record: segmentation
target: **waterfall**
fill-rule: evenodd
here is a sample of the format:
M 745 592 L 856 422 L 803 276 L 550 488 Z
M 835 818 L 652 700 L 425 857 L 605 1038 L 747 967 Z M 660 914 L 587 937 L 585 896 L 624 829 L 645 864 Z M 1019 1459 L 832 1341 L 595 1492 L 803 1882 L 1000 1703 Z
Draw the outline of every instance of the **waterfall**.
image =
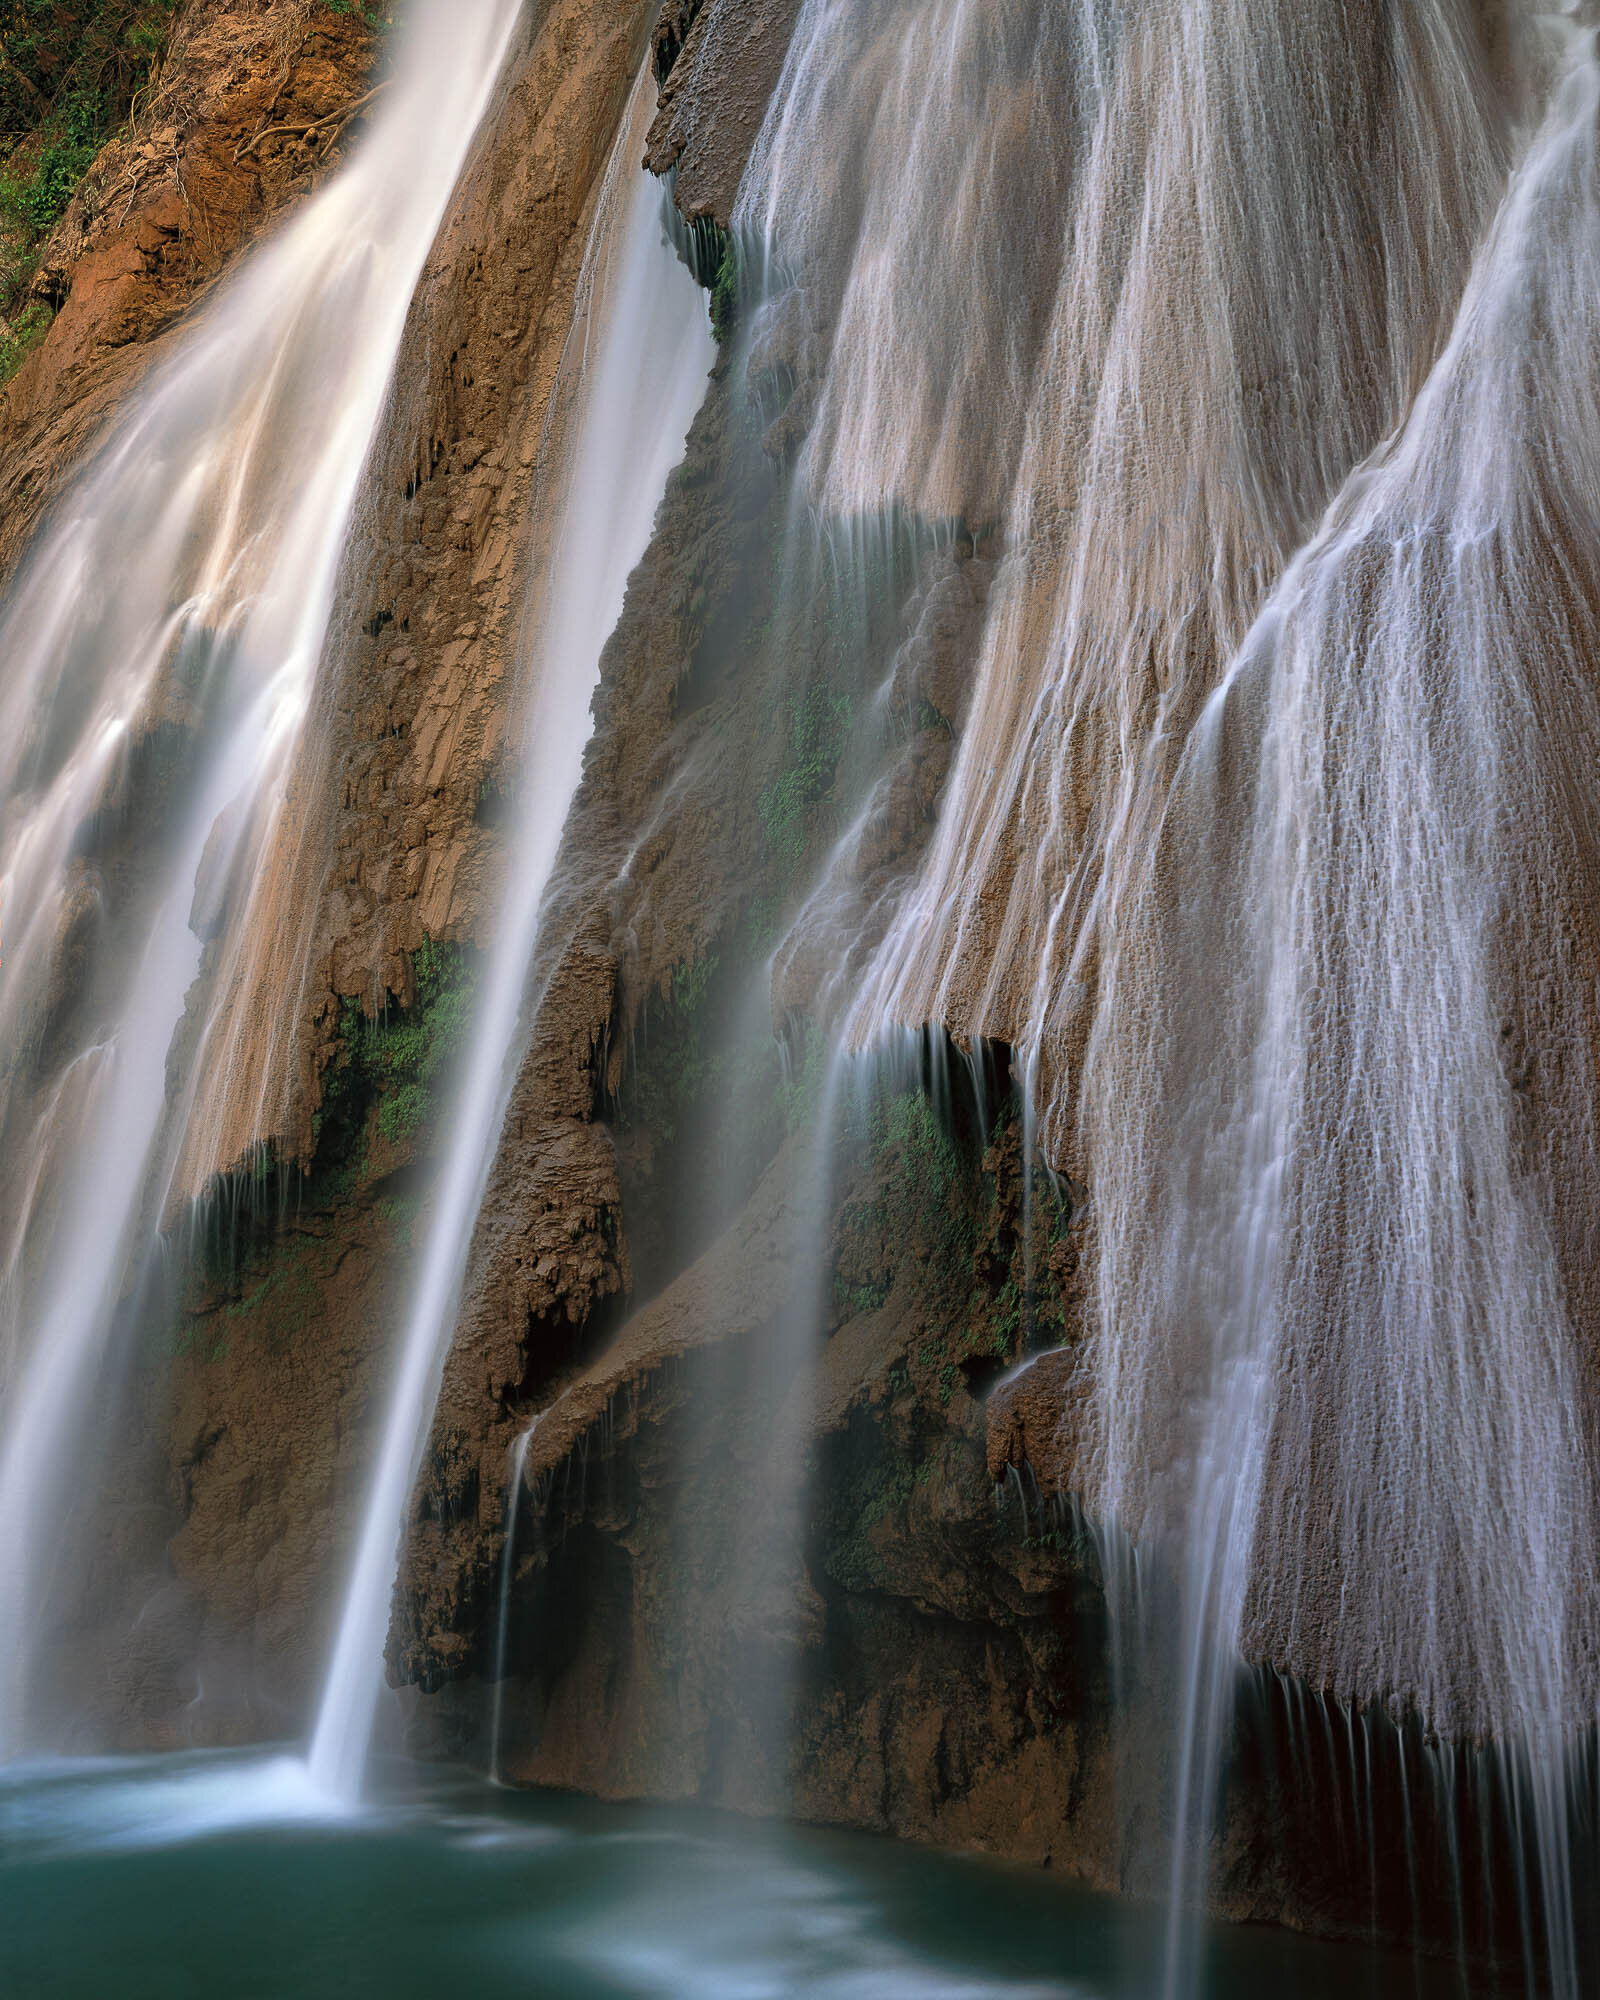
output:
M 1107 905 L 1149 839 L 1175 747 L 1281 571 L 1348 473 L 1396 423 L 1442 329 L 1504 171 L 1505 140 L 1462 9 L 1450 1 L 1391 10 L 1191 3 L 1061 11 L 1047 67 L 1068 107 L 1060 118 L 1030 120 L 1026 190 L 995 189 L 995 207 L 1041 183 L 1066 190 L 1049 224 L 1059 244 L 1059 280 L 1041 295 L 1000 278 L 959 318 L 972 326 L 958 394 L 984 412 L 1006 394 L 1018 345 L 1033 341 L 1025 422 L 1003 511 L 1008 544 L 955 772 L 929 859 L 901 906 L 852 1016 L 850 1039 L 865 1043 L 887 1022 L 932 1019 L 1017 1046 L 1052 1155 L 1072 1154 L 1076 1053 L 1091 1010 Z M 914 242 L 863 238 L 849 283 L 879 296 L 870 318 L 919 328 L 934 299 L 920 283 Z M 825 461 L 809 467 L 822 495 L 881 479 L 871 408 L 843 413 Z M 826 374 L 855 370 L 842 317 Z M 988 118 L 965 142 L 982 155 L 1000 144 Z M 764 195 L 776 222 L 790 199 L 781 180 Z M 1046 85 L 1030 73 L 1018 88 L 1032 106 Z
M 29 1662 L 59 1502 L 116 1310 L 173 1193 L 191 1191 L 276 1127 L 309 916 L 283 888 L 293 857 L 291 797 L 297 747 L 315 687 L 346 529 L 385 398 L 417 279 L 491 91 L 519 6 L 498 0 L 462 12 L 447 0 L 421 0 L 401 40 L 395 79 L 356 158 L 251 259 L 146 385 L 132 414 L 65 498 L 22 572 L 0 623 L 0 842 L 5 948 L 0 974 L 0 1113 L 9 1232 L 0 1267 L 0 1507 L 7 1524 L 0 1574 L 0 1754 L 21 1744 Z M 286 1017 L 262 1020 L 263 995 L 282 995 Z
M 1236 1656 L 1283 1665 L 1334 1696 L 1416 1714 L 1450 1740 L 1497 1740 L 1525 1763 L 1519 1814 L 1537 1869 L 1556 1989 L 1576 1991 L 1564 1878 L 1566 1747 L 1600 1701 L 1600 1616 L 1582 1588 L 1596 1559 L 1592 1235 L 1600 1175 L 1594 1132 L 1597 959 L 1591 912 L 1598 826 L 1587 793 L 1600 742 L 1593 559 L 1600 518 L 1600 408 L 1588 359 L 1600 286 L 1600 78 L 1592 30 L 1571 31 L 1546 112 L 1480 250 L 1448 341 L 1398 432 L 1356 472 L 1281 581 L 1191 734 L 1146 878 L 1125 908 L 1084 1065 L 1100 1215 L 1092 1462 L 1107 1511 L 1147 1531 L 1189 1518 L 1187 1652 L 1180 1691 L 1200 1809 Z M 1203 1025 L 1187 1009 L 1202 980 L 1210 991 Z
M 1176 1909 L 1195 1895 L 1239 1663 L 1252 1659 L 1455 1740 L 1505 1743 L 1537 1865 L 1551 1974 L 1572 1989 L 1562 1864 L 1565 1744 L 1595 1713 L 1600 1624 L 1580 1585 L 1594 1559 L 1595 935 L 1595 547 L 1596 75 L 1592 30 L 1527 6 L 1496 22 L 1454 0 L 1384 8 L 1198 0 L 1048 9 L 807 1 L 739 203 L 773 309 L 803 314 L 818 365 L 798 475 L 824 513 L 1002 518 L 1006 539 L 961 742 L 929 849 L 909 883 L 891 892 L 841 1032 L 860 1048 L 926 1021 L 1012 1046 L 1045 1159 L 1087 1185 L 1088 1300 L 1065 1436 L 1084 1504 L 1179 1579 Z
M 987 1841 L 1167 1901 L 1165 1928 L 1135 1913 L 1174 2000 L 1209 1978 L 1203 1905 L 1354 1933 L 1456 1924 L 1463 1990 L 1519 1925 L 1526 1988 L 1579 2000 L 1599 1938 L 1582 1860 L 1600 1845 L 1600 0 L 803 0 L 769 101 L 779 17 L 716 0 L 657 25 L 672 119 L 736 157 L 760 117 L 728 243 L 681 181 L 728 345 L 695 424 L 716 348 L 665 189 L 637 168 L 658 107 L 641 68 L 585 211 L 503 235 L 517 278 L 460 314 L 463 382 L 479 342 L 506 342 L 472 399 L 473 495 L 508 456 L 492 416 L 542 342 L 522 343 L 523 303 L 545 269 L 558 296 L 579 270 L 527 496 L 529 589 L 507 727 L 505 875 L 420 1211 L 309 1747 L 221 1782 L 200 1771 L 191 1827 L 228 1813 L 341 1820 L 363 1851 L 362 1805 L 391 1643 L 424 1689 L 473 1660 L 494 1680 L 416 1696 L 432 1744 L 461 1743 L 482 1703 L 490 1767 Z M 290 1127 L 334 809 L 314 755 L 343 577 L 419 279 L 516 34 L 520 0 L 416 0 L 371 133 L 351 162 L 219 287 L 150 372 L 32 544 L 0 613 L 0 1761 L 44 1738 L 65 1521 L 97 1473 L 97 1408 L 150 1300 L 174 1216 Z M 412 1212 L 411 1151 L 386 1143 L 399 1093 L 355 1060 L 307 1282 L 236 1323 L 292 1329 L 285 1367 L 185 1372 L 205 1406 L 182 1478 L 225 1438 L 213 1410 L 251 1405 L 222 1498 L 186 1492 L 180 1609 L 146 1657 L 127 1646 L 126 1713 L 172 1729 L 181 1678 L 168 1669 L 190 1616 L 299 1634 L 304 1587 L 264 1589 L 242 1613 L 213 1587 L 259 1543 L 258 1409 L 303 1368 L 360 1402 L 342 1346 L 305 1358 Z M 573 8 L 506 93 L 542 159 L 583 187 L 625 79 L 610 66 L 644 15 L 600 33 Z M 520 1112 L 560 1028 L 584 1080 L 582 1170 L 526 1229 Z M 408 514 L 424 548 L 391 552 L 426 649 L 429 583 L 497 580 L 505 541 L 469 552 L 471 508 Z M 411 812 L 347 801 L 353 869 Z M 601 1351 L 603 1286 L 637 1282 L 639 1304 Z M 505 1320 L 492 1239 L 529 1249 Z M 983 1496 L 1003 1476 L 1023 1518 L 990 1536 Z M 479 1488 L 495 1489 L 514 1411 L 503 1544 Z M 584 991 L 569 1013 L 550 983 L 581 945 Z M 450 1871 L 500 1829 L 449 1825 Z M 110 1535 L 153 1540 L 141 1486 Z M 416 1584 L 449 1608 L 397 1634 Z
M 465 1278 L 475 1222 L 500 1139 L 509 1095 L 537 996 L 526 993 L 541 912 L 567 813 L 579 781 L 602 645 L 620 616 L 628 575 L 644 552 L 668 472 L 680 455 L 714 355 L 702 294 L 667 240 L 660 187 L 636 170 L 656 95 L 648 66 L 640 76 L 606 170 L 562 373 L 573 401 L 542 458 L 555 461 L 555 478 L 533 498 L 539 517 L 555 524 L 544 587 L 531 609 L 520 814 L 507 881 L 405 1328 L 380 1449 L 310 1753 L 312 1777 L 326 1792 L 347 1800 L 358 1794 L 382 1678 L 382 1660 L 405 1508 L 416 1475 Z

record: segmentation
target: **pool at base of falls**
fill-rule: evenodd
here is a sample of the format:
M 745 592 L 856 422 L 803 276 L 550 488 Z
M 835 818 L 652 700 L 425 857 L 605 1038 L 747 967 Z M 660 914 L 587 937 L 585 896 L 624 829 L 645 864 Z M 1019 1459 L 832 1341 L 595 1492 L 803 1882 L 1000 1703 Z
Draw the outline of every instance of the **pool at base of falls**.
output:
M 464 1775 L 395 1763 L 380 1768 L 373 1802 L 354 1814 L 324 1807 L 294 1756 L 229 1753 L 34 1765 L 0 1774 L 0 1990 L 21 2000 L 341 2000 L 470 1994 L 477 2000 L 628 2000 L 681 1995 L 703 2000 L 902 2000 L 1141 2000 L 1159 1990 L 1162 1924 L 1155 1910 L 1085 1893 L 1048 1871 L 942 1854 L 875 1837 L 740 1820 L 726 1814 L 501 1790 Z M 1427 2000 L 1464 1990 L 1445 1969 L 1269 1930 L 1216 1927 L 1207 1935 L 1208 1990 L 1223 2000 Z

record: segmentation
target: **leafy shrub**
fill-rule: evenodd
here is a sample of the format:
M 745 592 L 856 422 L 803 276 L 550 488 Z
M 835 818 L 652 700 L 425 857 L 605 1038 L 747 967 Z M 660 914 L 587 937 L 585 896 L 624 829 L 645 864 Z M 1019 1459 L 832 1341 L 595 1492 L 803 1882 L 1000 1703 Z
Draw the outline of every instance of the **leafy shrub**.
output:
M 740 281 L 738 261 L 731 236 L 725 243 L 710 292 L 710 315 L 713 335 L 720 345 L 730 339 L 737 325 L 740 294 Z
M 52 315 L 43 302 L 32 302 L 8 322 L 0 322 L 0 386 L 11 379 L 26 357 L 40 341 L 51 323 Z

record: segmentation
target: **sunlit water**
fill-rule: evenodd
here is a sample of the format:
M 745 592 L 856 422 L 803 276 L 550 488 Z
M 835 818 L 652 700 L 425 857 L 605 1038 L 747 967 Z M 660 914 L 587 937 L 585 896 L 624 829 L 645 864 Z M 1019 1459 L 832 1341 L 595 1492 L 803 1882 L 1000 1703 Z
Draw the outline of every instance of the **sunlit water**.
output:
M 31 2000 L 116 1994 L 120 2000 L 374 1995 L 569 1996 L 574 2000 L 687 1995 L 736 2000 L 807 1994 L 838 2000 L 1132 2000 L 1153 1991 L 1155 1926 L 1141 1908 L 1090 1896 L 1043 1872 L 930 1853 L 874 1839 L 694 1813 L 495 1790 L 474 1779 L 395 1765 L 381 1770 L 375 1804 L 359 1814 L 328 1814 L 296 1759 L 256 1754 L 51 1765 L 11 1771 L 0 1786 L 0 1988 Z M 1286 1933 L 1217 1929 L 1205 1939 L 1209 1992 L 1235 2000 L 1413 2000 L 1462 1991 L 1431 1968 L 1393 1957 L 1311 1943 Z

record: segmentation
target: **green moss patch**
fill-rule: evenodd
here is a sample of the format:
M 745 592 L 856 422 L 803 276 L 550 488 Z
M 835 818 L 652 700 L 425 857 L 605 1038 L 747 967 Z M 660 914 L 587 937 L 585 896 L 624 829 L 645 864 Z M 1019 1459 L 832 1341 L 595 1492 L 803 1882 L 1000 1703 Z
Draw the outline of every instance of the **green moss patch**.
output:
M 829 795 L 851 730 L 855 706 L 850 696 L 819 682 L 790 701 L 786 762 L 776 778 L 760 795 L 756 805 L 779 876 L 786 882 L 795 874 L 810 845 L 818 819 L 818 809 Z
M 368 1017 L 355 999 L 345 998 L 341 1007 L 339 1048 L 323 1075 L 323 1103 L 314 1121 L 316 1178 L 345 1174 L 352 1183 L 364 1174 L 366 1142 L 374 1135 L 391 1146 L 409 1146 L 437 1116 L 439 1088 L 469 1031 L 477 982 L 476 956 L 462 947 L 426 939 L 411 960 L 415 998 L 411 1008 Z

